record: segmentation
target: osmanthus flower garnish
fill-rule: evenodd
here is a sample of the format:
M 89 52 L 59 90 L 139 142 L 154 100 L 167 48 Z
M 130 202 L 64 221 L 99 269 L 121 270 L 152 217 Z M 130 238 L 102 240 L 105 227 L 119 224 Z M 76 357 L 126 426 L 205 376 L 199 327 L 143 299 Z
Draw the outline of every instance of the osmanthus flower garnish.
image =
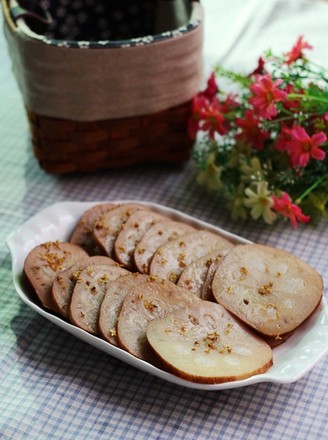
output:
M 193 112 L 189 122 L 189 134 L 195 141 L 193 156 L 198 170 L 198 182 L 206 187 L 223 195 L 233 218 L 260 218 L 270 224 L 282 217 L 288 218 L 295 229 L 299 223 L 307 223 L 319 216 L 327 217 L 328 203 L 328 144 L 327 140 L 328 126 L 328 71 L 309 61 L 305 53 L 313 47 L 300 36 L 291 50 L 278 57 L 270 51 L 259 59 L 257 67 L 249 74 L 244 75 L 216 66 L 207 83 L 207 88 L 193 98 Z M 221 89 L 220 81 L 228 88 L 229 92 Z

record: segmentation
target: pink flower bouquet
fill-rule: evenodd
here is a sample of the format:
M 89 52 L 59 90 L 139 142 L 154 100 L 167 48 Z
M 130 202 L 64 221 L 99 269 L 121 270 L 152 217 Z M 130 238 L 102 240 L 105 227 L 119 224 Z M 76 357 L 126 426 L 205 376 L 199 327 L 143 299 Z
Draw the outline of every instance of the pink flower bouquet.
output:
M 295 229 L 299 223 L 307 223 L 314 218 L 327 215 L 328 195 L 328 161 L 326 155 L 328 147 L 327 139 L 328 125 L 328 74 L 324 69 L 313 64 L 305 56 L 304 52 L 312 47 L 300 36 L 293 48 L 288 52 L 279 57 L 269 52 L 259 59 L 257 68 L 247 76 L 227 70 L 217 66 L 208 81 L 207 88 L 193 98 L 193 113 L 188 126 L 190 136 L 195 139 L 193 156 L 198 172 L 198 182 L 212 191 L 220 192 L 227 202 L 233 218 L 246 218 L 250 216 L 255 220 L 260 218 L 270 224 L 280 217 L 288 218 Z M 217 82 L 218 78 L 231 90 L 225 92 Z

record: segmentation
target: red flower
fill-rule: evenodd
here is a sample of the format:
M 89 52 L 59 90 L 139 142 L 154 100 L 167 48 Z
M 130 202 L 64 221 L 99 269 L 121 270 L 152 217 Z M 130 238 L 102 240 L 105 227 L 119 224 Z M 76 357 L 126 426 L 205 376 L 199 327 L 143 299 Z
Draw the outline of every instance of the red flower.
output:
M 198 131 L 199 129 L 199 122 L 193 114 L 189 119 L 188 122 L 188 134 L 191 139 L 195 139 Z
M 281 130 L 275 142 L 275 147 L 278 151 L 282 152 L 287 151 L 288 147 L 288 143 L 289 143 L 291 139 L 290 130 L 287 126 L 283 125 L 282 126 Z
M 282 79 L 278 79 L 273 82 L 270 73 L 265 75 L 258 75 L 254 84 L 250 85 L 250 89 L 253 94 L 249 101 L 253 106 L 257 114 L 261 117 L 269 119 L 277 115 L 277 109 L 275 103 L 279 102 L 285 99 L 287 93 L 277 87 L 282 83 Z
M 220 104 L 217 100 L 207 101 L 202 111 L 202 119 L 200 123 L 200 129 L 204 131 L 208 131 L 210 139 L 214 139 L 215 132 L 216 133 L 223 135 L 227 133 L 228 129 L 224 124 L 225 120 L 224 116 L 221 111 Z
M 210 139 L 214 139 L 215 132 L 223 135 L 227 133 L 228 129 L 224 124 L 225 120 L 224 116 L 221 110 L 221 105 L 217 99 L 208 100 L 202 93 L 193 98 L 193 112 L 192 116 L 189 120 L 188 129 L 188 133 L 193 140 L 196 136 L 198 130 L 208 131 Z
M 326 154 L 323 150 L 318 147 L 327 141 L 327 137 L 324 132 L 315 133 L 310 137 L 304 128 L 298 125 L 288 130 L 288 134 L 290 135 L 290 140 L 286 144 L 286 149 L 291 158 L 292 164 L 294 166 L 306 167 L 309 162 L 311 158 L 318 160 L 324 160 Z
M 298 205 L 292 203 L 289 195 L 285 192 L 280 198 L 273 196 L 274 203 L 272 209 L 286 217 L 290 219 L 292 226 L 296 229 L 298 225 L 297 222 L 298 221 L 302 223 L 308 223 L 311 218 L 303 213 L 301 209 Z
M 288 65 L 292 63 L 301 58 L 304 58 L 303 50 L 306 49 L 310 49 L 314 48 L 308 43 L 309 42 L 303 41 L 303 36 L 300 36 L 297 40 L 295 44 L 292 48 L 290 52 L 286 53 L 285 56 L 287 57 L 286 62 Z
M 284 90 L 287 94 L 287 98 L 284 102 L 283 106 L 288 110 L 294 110 L 294 111 L 298 109 L 300 104 L 300 100 L 298 99 L 290 99 L 288 95 L 297 93 L 298 94 L 304 94 L 304 90 L 298 90 L 297 92 L 292 84 L 287 84 Z
M 314 114 L 309 116 L 309 120 L 308 129 L 311 132 L 318 132 L 322 131 L 327 134 L 328 128 L 328 120 L 326 115 L 318 115 Z
M 207 98 L 210 99 L 212 98 L 217 94 L 218 90 L 218 85 L 217 85 L 215 76 L 214 72 L 212 72 L 207 82 L 207 87 L 202 94 Z
M 236 119 L 236 125 L 242 129 L 242 132 L 236 135 L 236 139 L 244 141 L 252 145 L 256 150 L 262 150 L 264 146 L 264 141 L 269 138 L 270 135 L 268 131 L 261 131 L 259 125 L 260 121 L 258 117 L 254 113 L 251 109 L 247 109 L 244 114 L 244 118 L 240 118 Z
M 258 65 L 257 66 L 248 76 L 249 77 L 255 74 L 265 74 L 266 70 L 265 69 L 265 63 L 262 57 L 259 57 L 258 61 Z
M 188 124 L 188 133 L 191 139 L 195 139 L 197 134 L 197 132 L 199 129 L 199 125 L 201 117 L 202 110 L 205 105 L 206 98 L 203 95 L 199 94 L 193 98 L 192 103 L 192 115 L 189 119 Z
M 220 102 L 220 111 L 224 114 L 234 110 L 235 109 L 240 105 L 236 99 L 237 95 L 229 93 L 223 102 Z

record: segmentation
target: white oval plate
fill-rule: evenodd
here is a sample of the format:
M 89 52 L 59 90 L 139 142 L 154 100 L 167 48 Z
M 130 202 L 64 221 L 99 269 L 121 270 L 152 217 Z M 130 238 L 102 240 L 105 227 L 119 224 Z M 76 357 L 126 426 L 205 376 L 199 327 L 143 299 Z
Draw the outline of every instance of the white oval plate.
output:
M 320 305 L 312 316 L 295 331 L 293 335 L 283 344 L 273 349 L 273 366 L 264 374 L 259 374 L 243 380 L 216 384 L 201 384 L 191 382 L 159 369 L 145 361 L 138 359 L 121 349 L 105 341 L 82 330 L 41 308 L 35 300 L 30 296 L 22 275 L 24 260 L 28 252 L 35 246 L 44 242 L 58 240 L 63 241 L 68 240 L 72 231 L 83 212 L 98 203 L 105 203 L 104 201 L 92 202 L 74 202 L 68 201 L 55 204 L 31 218 L 13 233 L 7 237 L 7 244 L 11 253 L 12 261 L 13 282 L 19 296 L 29 307 L 53 323 L 82 340 L 112 356 L 141 370 L 172 383 L 189 388 L 214 391 L 235 388 L 262 382 L 272 382 L 282 384 L 294 382 L 306 374 L 328 351 L 328 310 L 326 301 L 323 299 Z M 131 202 L 144 204 L 168 216 L 220 234 L 237 243 L 245 243 L 249 241 L 180 212 L 157 204 L 139 201 L 122 200 L 111 203 L 126 203 Z

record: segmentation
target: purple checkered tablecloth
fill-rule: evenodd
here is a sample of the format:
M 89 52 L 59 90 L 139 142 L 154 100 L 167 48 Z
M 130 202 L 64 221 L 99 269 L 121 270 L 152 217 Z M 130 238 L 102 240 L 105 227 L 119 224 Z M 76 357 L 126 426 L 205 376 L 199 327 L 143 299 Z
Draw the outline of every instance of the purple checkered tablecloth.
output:
M 314 226 L 301 227 L 295 231 L 284 222 L 270 226 L 250 221 L 232 221 L 219 199 L 209 195 L 195 183 L 195 173 L 191 162 L 177 168 L 162 166 L 138 166 L 128 169 L 100 172 L 89 175 L 56 176 L 45 174 L 39 167 L 31 150 L 28 126 L 20 93 L 15 82 L 1 28 L 0 37 L 0 201 L 0 371 L 0 439 L 11 440 L 176 439 L 229 439 L 238 440 L 289 439 L 306 440 L 327 438 L 328 418 L 328 357 L 322 358 L 301 380 L 288 384 L 262 383 L 245 387 L 213 392 L 189 389 L 169 383 L 140 371 L 76 339 L 35 313 L 20 300 L 14 289 L 11 270 L 11 258 L 4 239 L 33 215 L 56 202 L 71 200 L 85 201 L 126 199 L 151 201 L 174 208 L 254 241 L 280 247 L 298 255 L 319 271 L 328 286 L 328 242 L 327 221 L 323 220 Z M 212 64 L 219 61 L 232 68 L 254 65 L 260 52 L 270 47 L 285 52 L 301 33 L 314 45 L 313 57 L 319 62 L 327 64 L 328 2 L 306 0 L 258 0 L 242 1 L 204 0 L 205 18 L 205 71 L 209 72 Z

